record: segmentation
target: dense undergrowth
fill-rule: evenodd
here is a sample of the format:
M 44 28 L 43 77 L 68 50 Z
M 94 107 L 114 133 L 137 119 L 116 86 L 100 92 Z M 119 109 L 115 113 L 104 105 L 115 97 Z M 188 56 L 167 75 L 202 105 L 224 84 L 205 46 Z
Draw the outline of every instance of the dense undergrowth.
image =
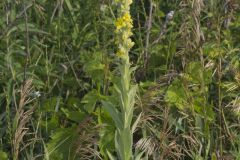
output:
M 153 160 L 169 160 L 173 159 L 190 160 L 227 160 L 240 159 L 240 26 L 240 2 L 236 0 L 133 0 L 132 5 L 130 0 L 1 0 L 0 5 L 0 137 L 0 160 L 42 160 L 80 160 L 115 159 L 128 160 L 132 159 Z

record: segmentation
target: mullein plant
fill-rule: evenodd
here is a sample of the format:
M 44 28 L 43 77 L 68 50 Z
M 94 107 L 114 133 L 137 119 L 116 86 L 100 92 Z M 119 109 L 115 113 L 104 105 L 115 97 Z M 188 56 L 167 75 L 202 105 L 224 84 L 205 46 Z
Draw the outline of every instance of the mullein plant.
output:
M 116 55 L 117 59 L 119 60 L 118 65 L 118 70 L 121 76 L 118 78 L 118 82 L 114 83 L 114 89 L 117 95 L 117 102 L 115 103 L 108 100 L 102 102 L 104 108 L 110 115 L 114 121 L 116 126 L 115 137 L 115 148 L 117 153 L 118 159 L 123 160 L 127 160 L 138 159 L 140 158 L 140 154 L 134 158 L 132 149 L 133 143 L 133 133 L 136 127 L 137 123 L 140 118 L 140 115 L 132 126 L 132 123 L 134 106 L 137 89 L 137 85 L 131 85 L 131 75 L 134 70 L 129 61 L 129 52 L 134 44 L 130 38 L 132 34 L 131 30 L 133 26 L 131 17 L 130 12 L 130 6 L 133 0 L 115 0 L 118 6 L 118 17 L 115 22 L 115 26 L 116 44 L 118 48 Z M 111 153 L 108 153 L 110 159 L 115 159 Z

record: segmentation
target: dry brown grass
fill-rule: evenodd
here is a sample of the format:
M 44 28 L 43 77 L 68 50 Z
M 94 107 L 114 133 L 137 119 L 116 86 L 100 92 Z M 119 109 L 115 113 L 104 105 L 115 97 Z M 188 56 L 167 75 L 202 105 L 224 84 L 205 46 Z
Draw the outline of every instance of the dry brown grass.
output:
M 32 98 L 30 98 L 30 94 L 33 90 L 32 84 L 32 80 L 30 79 L 31 80 L 26 80 L 25 82 L 22 86 L 20 92 L 20 99 L 18 105 L 16 109 L 16 113 L 14 121 L 14 127 L 15 131 L 13 136 L 14 136 L 12 141 L 13 151 L 12 149 L 14 160 L 18 160 L 19 159 L 20 147 L 22 143 L 24 140 L 24 136 L 28 133 L 29 129 L 28 124 L 30 120 L 35 109 L 35 106 L 31 106 L 28 108 L 25 107 L 30 104 L 34 99 Z

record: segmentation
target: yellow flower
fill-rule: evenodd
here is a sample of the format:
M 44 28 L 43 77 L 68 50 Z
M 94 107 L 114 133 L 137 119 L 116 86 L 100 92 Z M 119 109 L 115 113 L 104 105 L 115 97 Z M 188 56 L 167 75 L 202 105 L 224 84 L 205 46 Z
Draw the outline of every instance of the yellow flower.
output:
M 127 27 L 127 28 L 131 29 L 133 27 L 132 24 L 133 22 L 129 13 L 130 12 L 126 12 L 123 16 L 122 18 L 125 23 Z
M 116 29 L 118 30 L 124 27 L 125 25 L 125 24 L 122 18 L 118 18 L 116 22 L 115 23 Z
M 132 0 L 115 0 L 119 2 L 122 1 L 122 3 L 129 7 L 130 5 L 131 3 L 132 5 Z
M 126 13 L 121 17 L 119 19 L 118 17 L 115 23 L 116 29 L 117 30 L 119 30 L 123 28 L 127 28 L 131 29 L 132 27 L 132 20 L 130 15 L 128 12 Z
M 118 50 L 116 54 L 118 57 L 122 57 L 124 54 L 124 52 L 120 50 L 119 51 Z
M 133 27 L 133 21 L 130 14 L 129 7 L 132 2 L 132 0 L 117 0 L 114 2 L 121 2 L 121 8 L 120 17 L 116 19 L 115 24 L 116 27 L 115 32 L 117 36 L 116 39 L 116 44 L 117 44 L 119 49 L 117 53 L 115 54 L 119 57 L 123 58 L 128 55 L 129 50 L 131 49 L 134 44 L 130 38 L 132 35 L 133 34 L 131 30 Z
M 132 23 L 132 20 L 130 15 L 127 11 L 127 14 L 126 12 L 122 18 L 126 23 Z
M 132 0 L 127 0 L 128 5 L 132 4 Z
M 134 44 L 134 43 L 130 38 L 126 40 L 126 43 L 128 48 L 132 48 Z

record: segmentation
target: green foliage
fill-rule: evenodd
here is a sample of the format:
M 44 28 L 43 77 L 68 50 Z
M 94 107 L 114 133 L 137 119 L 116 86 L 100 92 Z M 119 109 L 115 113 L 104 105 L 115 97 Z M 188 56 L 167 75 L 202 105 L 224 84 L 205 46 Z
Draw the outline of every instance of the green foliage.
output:
M 177 106 L 176 107 L 180 108 L 178 109 L 183 109 L 188 107 L 187 104 L 187 96 L 185 92 L 184 88 L 182 84 L 182 83 L 183 82 L 178 79 L 176 79 L 171 85 L 168 89 L 166 95 L 166 101 Z
M 191 159 L 201 160 L 213 159 L 240 159 L 240 129 L 239 125 L 240 105 L 240 6 L 239 0 L 226 0 L 222 1 L 210 0 L 187 1 L 175 0 L 133 0 L 129 14 L 132 18 L 132 22 L 123 15 L 129 8 L 118 3 L 128 1 L 92 0 L 59 0 L 55 1 L 39 0 L 32 1 L 26 0 L 1 0 L 0 5 L 0 155 L 0 160 L 15 159 L 21 160 L 44 159 L 53 160 L 118 159 L 123 160 L 134 159 L 138 160 Z M 116 21 L 120 19 L 127 21 L 123 24 L 129 27 L 116 30 Z M 26 92 L 22 89 L 30 79 L 31 83 Z M 121 57 L 118 51 L 129 52 Z M 131 40 L 135 43 L 132 48 Z
M 3 160 L 7 160 L 8 158 L 8 156 L 6 152 L 0 151 L 0 158 Z
M 76 126 L 69 128 L 57 129 L 51 137 L 51 141 L 47 144 L 47 152 L 50 160 L 51 159 L 55 160 L 60 159 L 73 159 L 74 155 L 74 153 L 71 153 L 74 151 L 73 146 L 74 148 L 76 144 L 75 144 L 77 137 Z

